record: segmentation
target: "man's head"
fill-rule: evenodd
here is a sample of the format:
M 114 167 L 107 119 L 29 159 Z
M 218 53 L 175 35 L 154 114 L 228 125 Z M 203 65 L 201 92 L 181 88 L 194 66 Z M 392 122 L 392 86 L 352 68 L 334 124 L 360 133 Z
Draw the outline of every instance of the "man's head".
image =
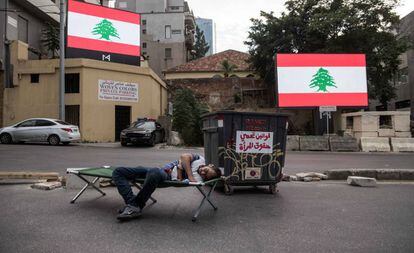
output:
M 220 170 L 212 164 L 208 164 L 210 165 L 200 165 L 197 171 L 198 173 L 202 178 L 205 181 L 220 177 L 222 174 Z

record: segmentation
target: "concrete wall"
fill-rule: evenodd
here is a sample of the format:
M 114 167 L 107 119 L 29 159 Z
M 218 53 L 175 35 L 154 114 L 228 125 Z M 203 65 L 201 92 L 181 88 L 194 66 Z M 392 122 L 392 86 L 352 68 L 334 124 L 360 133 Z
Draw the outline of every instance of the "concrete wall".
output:
M 188 79 L 207 78 L 212 78 L 217 76 L 218 74 L 220 77 L 224 77 L 224 72 L 168 72 L 164 74 L 166 80 L 167 79 Z M 253 73 L 252 72 L 244 71 L 236 72 L 238 71 L 235 72 L 230 75 L 235 75 L 238 77 L 248 77 L 249 75 L 253 75 Z
M 115 123 L 115 105 L 131 106 L 131 120 L 140 117 L 147 117 L 156 118 L 164 113 L 167 108 L 167 89 L 165 83 L 150 69 L 128 65 L 84 59 L 66 59 L 66 73 L 80 73 L 80 92 L 75 94 L 65 94 L 65 105 L 80 105 L 80 127 L 83 141 L 114 141 Z M 23 61 L 16 65 L 15 70 L 16 87 L 5 90 L 4 99 L 4 112 L 3 119 L 6 126 L 31 117 L 43 117 L 58 118 L 59 114 L 58 108 L 59 96 L 58 88 L 59 78 L 59 64 L 58 59 L 52 60 L 35 60 Z M 126 102 L 102 100 L 98 100 L 98 83 L 99 79 L 134 83 L 138 84 L 139 102 Z M 30 83 L 30 74 L 39 74 L 39 83 Z M 13 49 L 18 49 L 15 43 Z
M 268 93 L 264 87 L 263 83 L 259 80 L 255 80 L 250 78 L 201 78 L 199 79 L 178 79 L 166 80 L 167 84 L 171 91 L 173 100 L 175 90 L 182 88 L 187 88 L 193 91 L 198 99 L 209 105 L 212 110 L 224 109 L 228 109 L 245 106 L 250 107 L 257 107 L 262 106 L 264 107 L 268 105 Z M 235 103 L 235 96 L 240 96 L 241 102 Z M 243 97 L 241 97 L 242 91 L 243 93 Z

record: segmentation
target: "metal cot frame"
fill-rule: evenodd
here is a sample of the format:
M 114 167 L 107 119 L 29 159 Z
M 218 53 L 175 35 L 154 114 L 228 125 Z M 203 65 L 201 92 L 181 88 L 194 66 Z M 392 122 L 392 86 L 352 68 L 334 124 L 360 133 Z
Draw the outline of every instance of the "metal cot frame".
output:
M 105 166 L 101 168 L 69 168 L 66 170 L 67 174 L 71 174 L 75 175 L 87 184 L 76 194 L 70 202 L 72 204 L 83 194 L 88 187 L 91 187 L 100 193 L 104 196 L 107 194 L 100 189 L 94 184 L 101 178 L 112 178 L 112 172 L 114 168 Z M 164 181 L 158 188 L 175 187 L 196 187 L 203 197 L 198 207 L 195 211 L 191 221 L 195 222 L 202 208 L 206 201 L 210 204 L 215 211 L 218 209 L 216 205 L 213 204 L 210 197 L 211 195 L 221 178 L 218 178 L 204 182 L 194 183 L 195 182 L 186 183 L 179 181 Z M 142 189 L 141 185 L 145 179 L 137 179 L 131 182 L 138 190 Z M 203 186 L 211 186 L 208 191 L 203 190 Z M 150 196 L 151 201 L 156 204 L 157 200 Z M 92 180 L 88 180 L 85 176 L 88 176 L 93 178 Z

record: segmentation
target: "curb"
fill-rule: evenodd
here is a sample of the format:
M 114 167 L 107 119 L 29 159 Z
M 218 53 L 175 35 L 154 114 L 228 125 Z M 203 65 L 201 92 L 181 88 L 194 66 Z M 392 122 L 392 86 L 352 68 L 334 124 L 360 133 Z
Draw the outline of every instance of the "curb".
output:
M 378 180 L 414 180 L 414 169 L 334 169 L 323 172 L 328 176 L 328 180 L 347 180 L 348 176 L 354 176 L 367 177 L 374 178 Z

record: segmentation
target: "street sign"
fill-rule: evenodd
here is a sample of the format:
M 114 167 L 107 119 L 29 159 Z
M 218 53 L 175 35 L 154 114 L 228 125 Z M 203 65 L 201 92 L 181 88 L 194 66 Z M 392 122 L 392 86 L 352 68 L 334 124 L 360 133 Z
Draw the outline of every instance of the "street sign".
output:
M 337 107 L 335 106 L 319 106 L 319 111 L 322 112 L 335 112 L 337 111 Z

